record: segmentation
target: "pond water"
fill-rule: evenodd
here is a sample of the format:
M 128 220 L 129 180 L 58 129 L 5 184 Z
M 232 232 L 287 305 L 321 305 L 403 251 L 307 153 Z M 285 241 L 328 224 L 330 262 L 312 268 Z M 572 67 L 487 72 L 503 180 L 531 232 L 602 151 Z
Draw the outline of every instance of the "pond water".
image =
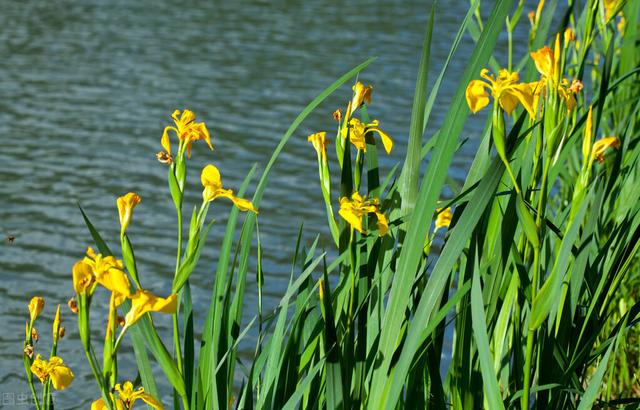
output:
M 29 297 L 42 294 L 48 303 L 38 323 L 42 339 L 36 349 L 48 355 L 50 324 L 56 303 L 64 304 L 72 294 L 70 269 L 92 242 L 75 203 L 79 202 L 119 255 L 116 197 L 133 190 L 143 197 L 128 232 L 136 250 L 142 282 L 158 294 L 169 293 L 175 255 L 175 215 L 166 184 L 166 168 L 155 160 L 161 134 L 174 109 L 190 108 L 209 126 L 215 150 L 211 153 L 203 143 L 195 144 L 189 170 L 187 210 L 200 201 L 199 170 L 208 162 L 220 168 L 226 186 L 237 189 L 254 162 L 259 175 L 287 126 L 310 100 L 342 74 L 372 55 L 379 57 L 359 78 L 375 87 L 370 113 L 397 142 L 394 152 L 382 160 L 383 172 L 404 158 L 418 60 L 430 5 L 428 1 L 352 2 L 283 2 L 121 1 L 26 0 L 19 2 L 2 1 L 0 40 L 0 235 L 16 237 L 13 243 L 0 242 L 0 319 L 4 330 L 0 334 L 0 392 L 18 401 L 28 391 L 21 360 L 21 347 Z M 331 248 L 318 184 L 315 152 L 305 138 L 312 132 L 336 128 L 330 114 L 350 98 L 351 88 L 347 84 L 320 106 L 295 132 L 273 171 L 260 210 L 260 227 L 265 258 L 266 308 L 274 306 L 287 284 L 295 238 L 300 222 L 305 224 L 304 242 L 309 243 L 319 231 L 322 245 Z M 75 318 L 63 305 L 63 324 L 68 329 L 58 351 L 77 376 L 70 389 L 57 395 L 58 409 L 86 408 L 97 392 L 77 336 Z M 197 322 L 201 324 L 209 302 L 218 252 L 230 204 L 220 200 L 208 212 L 217 219 L 200 264 L 191 279 Z M 437 75 L 468 5 L 467 0 L 457 0 L 440 7 L 433 41 L 431 79 Z M 474 42 L 466 36 L 433 113 L 429 136 L 441 120 Z M 464 136 L 469 138 L 454 160 L 451 176 L 460 182 L 475 151 L 479 118 L 474 119 Z M 253 263 L 247 290 L 245 325 L 254 313 L 256 295 Z M 136 377 L 132 354 L 129 361 L 121 359 L 121 377 Z M 104 315 L 107 307 L 95 302 L 96 324 Z M 170 324 L 169 317 L 157 317 L 156 322 L 166 330 Z M 254 339 L 250 333 L 244 352 L 252 350 Z M 102 338 L 102 329 L 97 329 L 94 338 Z

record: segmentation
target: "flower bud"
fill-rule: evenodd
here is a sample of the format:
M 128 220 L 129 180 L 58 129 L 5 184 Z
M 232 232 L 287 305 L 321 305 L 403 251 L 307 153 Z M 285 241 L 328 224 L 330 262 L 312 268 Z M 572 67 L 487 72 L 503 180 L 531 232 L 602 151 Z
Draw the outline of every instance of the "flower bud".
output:
M 135 193 L 130 192 L 125 195 L 118 198 L 117 201 L 117 206 L 118 208 L 121 227 L 121 235 L 123 235 L 127 228 L 131 220 L 133 208 L 138 205 L 141 201 L 141 197 Z
M 31 323 L 33 323 L 44 307 L 45 303 L 43 298 L 37 296 L 32 298 L 29 304 L 30 319 Z

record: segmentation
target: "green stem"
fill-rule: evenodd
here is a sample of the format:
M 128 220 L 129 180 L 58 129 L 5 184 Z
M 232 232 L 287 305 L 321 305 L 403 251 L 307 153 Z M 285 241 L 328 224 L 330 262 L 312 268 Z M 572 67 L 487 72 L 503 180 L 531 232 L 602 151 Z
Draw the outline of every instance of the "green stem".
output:
M 177 214 L 178 224 L 178 238 L 177 236 L 178 243 L 177 247 L 176 266 L 176 273 L 179 268 L 181 262 L 182 240 L 182 231 L 183 229 L 182 214 L 181 210 L 178 210 Z
M 521 410 L 529 410 L 529 401 L 531 382 L 531 365 L 533 353 L 533 346 L 535 331 L 529 327 L 527 336 L 524 375 L 524 382 L 523 393 L 521 403 Z M 532 305 L 537 292 L 537 286 L 539 271 L 539 248 L 534 248 L 534 270 L 531 288 L 532 290 L 531 295 Z
M 512 65 L 513 45 L 513 39 L 512 32 L 513 28 L 510 21 L 509 17 L 507 17 L 507 23 L 508 47 L 508 69 L 511 73 L 512 69 Z
M 535 334 L 535 330 L 529 328 L 527 338 L 524 375 L 524 385 L 521 403 L 521 410 L 529 410 L 529 400 L 531 384 L 531 365 L 533 353 L 533 346 Z M 548 186 L 548 176 L 551 159 L 547 158 L 544 165 L 542 177 L 540 196 L 537 208 L 537 218 L 536 222 L 539 240 L 542 243 L 543 224 L 546 206 L 546 199 Z M 537 294 L 540 270 L 540 265 L 539 261 L 540 255 L 540 247 L 534 247 L 534 259 L 533 274 L 531 286 L 531 305 L 533 310 L 534 301 Z
M 177 366 L 181 374 L 183 371 L 183 367 L 181 350 L 180 341 L 179 329 L 178 316 L 176 312 L 173 316 L 173 333 L 175 352 L 176 356 Z
M 45 383 L 43 383 L 42 395 L 42 399 L 41 399 L 45 410 L 49 408 L 48 388 L 50 381 L 47 380 Z
M 363 158 L 364 158 L 362 150 L 358 149 L 357 152 L 355 163 L 354 184 L 355 188 L 353 190 L 358 193 L 361 182 L 361 177 L 363 166 Z
M 84 351 L 91 368 L 94 377 L 98 383 L 100 388 L 103 400 L 106 403 L 109 410 L 113 410 L 113 407 L 109 393 L 105 387 L 102 376 L 100 372 L 90 351 L 85 348 Z
M 183 370 L 183 363 L 181 349 L 178 314 L 179 307 L 172 316 L 173 330 L 173 338 L 176 361 L 177 366 L 180 373 L 182 376 Z M 181 207 L 177 207 L 177 222 L 178 226 L 177 245 L 176 263 L 175 268 L 174 280 L 179 270 L 181 262 L 181 258 L 183 237 L 183 220 Z M 189 404 L 185 395 L 181 395 L 182 402 L 185 410 L 189 409 Z M 205 207 L 202 205 L 201 210 Z
M 352 281 L 350 292 L 350 296 L 348 312 L 347 329 L 348 334 L 351 330 L 351 326 L 353 319 L 354 301 L 355 297 L 356 277 L 355 267 L 356 261 L 356 252 L 354 239 L 354 231 L 353 227 L 350 227 L 350 274 Z
M 33 383 L 33 379 L 29 380 L 29 385 L 32 396 L 33 397 L 36 410 L 41 410 L 40 404 L 38 400 L 36 390 L 35 392 L 35 387 Z

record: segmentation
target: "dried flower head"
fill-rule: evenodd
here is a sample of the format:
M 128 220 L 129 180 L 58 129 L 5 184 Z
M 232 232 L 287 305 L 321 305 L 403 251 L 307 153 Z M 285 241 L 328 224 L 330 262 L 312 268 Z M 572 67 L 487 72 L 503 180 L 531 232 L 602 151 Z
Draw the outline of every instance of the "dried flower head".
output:
M 572 92 L 577 94 L 578 93 L 583 89 L 583 83 L 580 81 L 576 79 L 573 79 L 569 88 Z
M 34 348 L 31 344 L 27 344 L 23 350 L 23 353 L 30 359 L 34 358 L 33 357 L 34 352 Z
M 78 308 L 76 299 L 73 297 L 67 301 L 67 304 L 72 313 L 77 314 L 78 312 Z
M 156 159 L 161 163 L 170 165 L 173 161 L 172 155 L 164 151 L 159 151 L 156 155 Z

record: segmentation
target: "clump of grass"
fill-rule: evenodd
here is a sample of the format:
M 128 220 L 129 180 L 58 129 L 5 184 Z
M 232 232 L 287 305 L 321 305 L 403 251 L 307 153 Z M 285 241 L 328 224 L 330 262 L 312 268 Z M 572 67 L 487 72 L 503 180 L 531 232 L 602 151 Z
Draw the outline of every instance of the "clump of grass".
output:
M 212 146 L 207 128 L 190 111 L 174 112 L 175 126 L 165 128 L 159 160 L 168 165 L 168 184 L 178 220 L 177 251 L 172 294 L 162 298 L 146 292 L 136 268 L 134 246 L 125 232 L 139 198 L 132 192 L 119 199 L 123 261 L 114 258 L 103 238 L 82 211 L 99 253 L 91 252 L 73 268 L 80 335 L 101 395 L 94 406 L 132 406 L 131 393 L 153 407 L 161 407 L 148 350 L 174 388 L 173 408 L 428 408 L 586 408 L 632 402 L 637 379 L 622 374 L 636 365 L 637 324 L 640 306 L 635 300 L 640 240 L 639 60 L 637 19 L 640 12 L 639 2 L 589 0 L 584 3 L 570 1 L 567 9 L 560 11 L 557 2 L 542 3 L 528 15 L 531 26 L 529 50 L 514 50 L 511 38 L 525 10 L 523 1 L 497 0 L 485 21 L 478 1 L 473 2 L 462 23 L 444 67 L 429 91 L 427 77 L 436 6 L 432 8 L 421 55 L 405 161 L 386 175 L 380 175 L 377 156 L 393 154 L 393 136 L 387 134 L 375 108 L 373 86 L 356 82 L 343 110 L 335 112 L 335 136 L 324 130 L 307 137 L 317 154 L 319 180 L 335 252 L 320 251 L 319 239 L 303 247 L 301 230 L 293 252 L 290 283 L 274 312 L 263 312 L 261 298 L 264 285 L 258 213 L 272 167 L 301 122 L 319 104 L 373 61 L 367 60 L 338 79 L 307 106 L 288 128 L 265 168 L 251 200 L 244 199 L 256 167 L 250 171 L 237 194 L 222 184 L 219 171 L 211 165 L 202 170 L 203 202 L 193 210 L 183 242 L 183 200 L 191 144 L 200 139 Z M 217 198 L 229 198 L 235 206 L 230 212 L 199 346 L 195 342 L 194 316 L 201 312 L 191 301 L 189 280 L 214 221 L 207 222 L 208 202 Z M 489 117 L 465 184 L 448 199 L 441 198 L 451 160 L 459 146 L 458 139 L 470 112 Z M 466 31 L 477 41 L 439 131 L 422 141 L 435 100 L 454 54 Z M 112 292 L 101 366 L 96 359 L 90 334 L 89 311 L 97 283 Z M 123 337 L 131 337 L 144 393 L 117 372 L 118 348 Z M 247 274 L 256 274 L 259 300 L 253 321 L 242 323 Z M 158 336 L 150 312 L 173 314 L 173 338 L 169 343 Z M 257 329 L 258 339 L 252 361 L 239 360 L 237 346 L 249 330 Z M 505 22 L 509 41 L 508 61 L 502 69 L 492 52 Z M 455 331 L 446 376 L 440 374 L 446 326 Z M 437 256 L 430 251 L 437 231 L 444 243 Z M 325 151 L 331 140 L 339 161 L 330 164 Z M 171 151 L 169 131 L 178 134 L 178 151 Z M 551 31 L 551 16 L 563 12 L 560 25 Z M 234 244 L 241 211 L 249 211 L 241 224 L 239 241 Z M 252 244 L 255 238 L 257 267 L 251 265 Z M 118 329 L 118 312 L 125 314 L 124 328 Z M 340 175 L 340 186 L 331 186 L 331 175 Z M 238 371 L 243 381 L 239 391 L 234 384 Z M 29 381 L 31 359 L 24 356 Z M 419 170 L 428 153 L 428 161 L 423 175 Z

